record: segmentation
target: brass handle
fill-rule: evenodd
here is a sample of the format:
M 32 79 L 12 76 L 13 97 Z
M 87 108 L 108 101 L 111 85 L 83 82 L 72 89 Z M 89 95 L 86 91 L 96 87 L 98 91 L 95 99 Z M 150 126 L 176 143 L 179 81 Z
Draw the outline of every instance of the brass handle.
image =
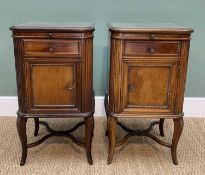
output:
M 151 53 L 154 53 L 155 51 L 155 49 L 151 47 L 147 50 Z
M 49 47 L 49 50 L 50 52 L 54 52 L 55 49 L 53 47 Z
M 49 38 L 52 38 L 52 33 L 50 33 L 48 34 Z
M 67 88 L 68 90 L 72 90 L 73 88 L 73 83 L 69 82 L 71 83 L 68 83 Z
M 135 89 L 136 88 L 134 84 L 130 83 L 128 86 L 128 90 L 130 91 L 134 91 Z

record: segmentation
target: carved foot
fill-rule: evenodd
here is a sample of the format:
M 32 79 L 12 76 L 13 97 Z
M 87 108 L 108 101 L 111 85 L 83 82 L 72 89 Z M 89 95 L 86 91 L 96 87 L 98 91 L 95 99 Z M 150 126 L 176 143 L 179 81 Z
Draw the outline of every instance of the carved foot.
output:
M 109 119 L 109 123 L 108 127 L 110 128 L 108 128 L 109 138 L 108 136 L 109 140 L 109 152 L 108 157 L 107 164 L 111 164 L 115 148 L 116 142 L 116 132 L 117 118 L 113 117 L 108 117 Z
M 171 149 L 172 160 L 175 165 L 178 165 L 177 154 L 177 146 L 182 132 L 184 123 L 183 118 L 182 116 L 181 118 L 179 118 L 173 119 L 174 123 L 174 130 L 172 142 Z
M 20 166 L 23 166 L 25 164 L 27 156 L 27 139 L 26 130 L 26 126 L 27 118 L 20 117 L 18 116 L 16 124 L 17 125 L 17 129 L 21 144 L 22 148 L 22 155 L 20 163 Z

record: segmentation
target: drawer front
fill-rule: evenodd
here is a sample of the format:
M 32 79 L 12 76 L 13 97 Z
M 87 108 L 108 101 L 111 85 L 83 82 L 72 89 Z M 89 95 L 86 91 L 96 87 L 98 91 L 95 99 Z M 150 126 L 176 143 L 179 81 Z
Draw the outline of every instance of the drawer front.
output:
M 14 31 L 13 34 L 14 37 L 21 38 L 33 38 L 37 39 L 42 38 L 53 39 L 57 39 L 70 38 L 68 39 L 77 38 L 82 38 L 83 36 L 83 34 L 81 33 L 76 33 L 60 32 L 30 32 Z
M 151 41 L 124 41 L 123 50 L 123 55 L 128 56 L 161 56 L 159 55 L 168 56 L 176 56 L 180 55 L 180 42 L 174 41 L 169 41 L 171 42 L 165 41 L 153 41 L 149 40 Z
M 81 48 L 80 41 L 78 40 L 55 40 L 53 39 L 49 40 L 45 40 L 25 39 L 24 42 L 24 52 L 26 56 L 44 56 L 48 57 L 49 56 L 70 56 L 68 55 L 75 56 L 80 56 L 81 54 Z
M 169 41 L 173 40 L 171 41 L 182 40 L 189 40 L 190 38 L 189 34 L 165 34 L 167 33 L 163 34 L 153 34 L 149 33 L 145 34 L 141 33 L 126 33 L 124 34 L 123 35 L 123 39 L 132 40 L 161 40 L 168 41 L 169 39 Z

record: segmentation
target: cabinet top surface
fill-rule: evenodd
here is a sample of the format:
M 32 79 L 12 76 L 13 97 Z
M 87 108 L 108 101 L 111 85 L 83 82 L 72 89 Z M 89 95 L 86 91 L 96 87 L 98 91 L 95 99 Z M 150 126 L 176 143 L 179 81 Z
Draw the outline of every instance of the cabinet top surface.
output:
M 188 27 L 178 25 L 171 23 L 110 23 L 109 22 L 108 27 L 110 31 L 127 32 L 174 32 L 189 33 L 193 32 L 193 29 Z
M 94 31 L 95 29 L 94 25 L 93 23 L 89 23 L 71 22 L 38 22 L 29 22 L 22 24 L 14 25 L 10 27 L 10 30 L 60 30 L 77 31 Z

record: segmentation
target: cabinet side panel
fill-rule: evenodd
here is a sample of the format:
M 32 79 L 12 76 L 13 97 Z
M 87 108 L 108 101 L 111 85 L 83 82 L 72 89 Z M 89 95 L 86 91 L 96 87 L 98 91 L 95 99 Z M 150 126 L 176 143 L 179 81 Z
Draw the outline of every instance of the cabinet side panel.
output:
M 189 52 L 190 41 L 182 41 L 181 54 L 180 64 L 179 66 L 178 83 L 176 99 L 175 107 L 176 111 L 175 109 L 176 114 L 179 114 L 183 112 L 183 107 L 184 95 L 186 79 L 187 71 L 188 60 Z
M 14 45 L 14 51 L 15 59 L 16 77 L 17 88 L 18 100 L 19 112 L 24 113 L 27 111 L 26 106 L 27 106 L 27 102 L 25 92 L 25 86 L 24 82 L 25 82 L 24 72 L 23 68 L 24 70 L 23 56 L 23 52 L 24 48 L 22 39 L 15 38 L 13 39 Z
M 123 98 L 122 94 L 123 80 L 122 71 L 123 73 L 122 62 L 122 41 L 121 39 L 113 38 L 111 36 L 111 41 L 110 50 L 111 48 L 110 57 L 110 63 L 109 88 L 109 94 L 110 98 L 109 103 L 109 107 L 110 111 L 115 113 L 119 113 L 122 111 L 123 107 Z
M 90 37 L 86 39 L 83 39 L 83 43 L 82 47 L 83 51 L 82 58 L 82 112 L 90 112 L 92 109 L 92 99 L 93 81 L 93 44 L 93 39 L 94 38 Z M 85 35 L 92 35 L 92 33 L 88 32 L 89 33 L 85 33 Z

